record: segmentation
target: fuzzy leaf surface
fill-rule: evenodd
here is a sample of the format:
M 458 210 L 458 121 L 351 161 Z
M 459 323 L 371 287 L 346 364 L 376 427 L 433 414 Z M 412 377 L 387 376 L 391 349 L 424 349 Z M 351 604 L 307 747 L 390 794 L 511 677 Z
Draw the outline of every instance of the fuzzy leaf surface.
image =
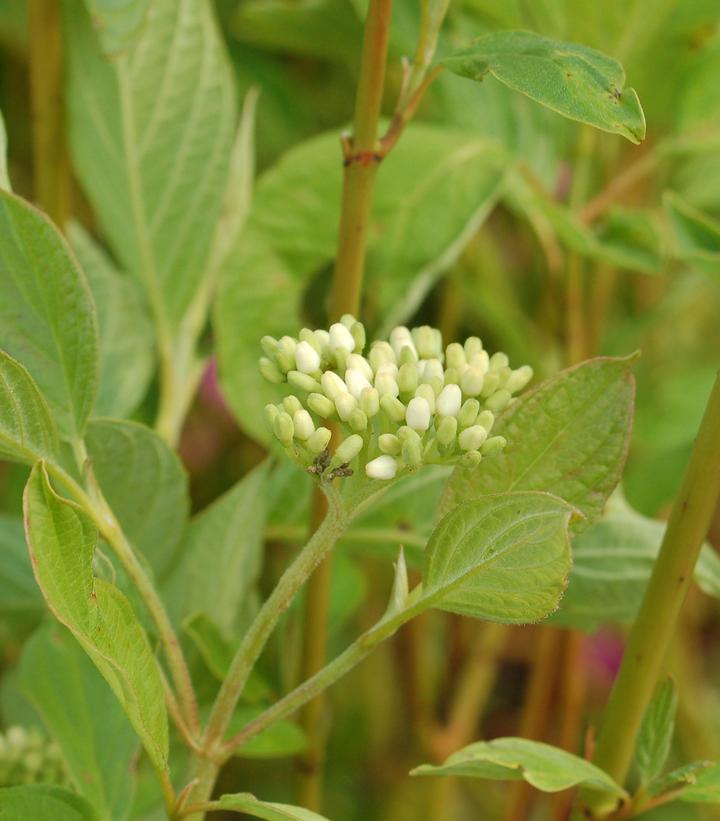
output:
M 636 742 L 634 765 L 641 782 L 647 784 L 659 776 L 668 757 L 672 740 L 678 703 L 678 694 L 672 678 L 666 678 L 658 687 L 645 712 Z

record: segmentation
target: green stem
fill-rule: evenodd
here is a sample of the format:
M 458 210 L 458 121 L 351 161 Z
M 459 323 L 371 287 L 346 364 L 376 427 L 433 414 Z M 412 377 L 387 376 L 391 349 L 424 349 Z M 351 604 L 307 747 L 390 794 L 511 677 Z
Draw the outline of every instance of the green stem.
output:
M 341 535 L 339 541 L 347 544 L 392 543 L 409 547 L 424 548 L 427 542 L 427 538 L 399 528 L 373 528 L 357 527 L 349 530 Z M 264 535 L 266 541 L 293 542 L 300 542 L 306 535 L 306 529 L 299 525 L 271 525 L 265 528 Z
M 654 690 L 676 626 L 677 619 L 693 577 L 693 570 L 720 494 L 720 373 L 713 388 L 678 496 L 675 501 L 661 547 L 637 617 L 631 629 L 621 668 L 612 690 L 592 761 L 621 783 L 625 780 L 632 760 L 636 737 L 645 710 Z M 600 817 L 610 809 L 599 797 L 588 796 L 586 800 L 596 817 Z

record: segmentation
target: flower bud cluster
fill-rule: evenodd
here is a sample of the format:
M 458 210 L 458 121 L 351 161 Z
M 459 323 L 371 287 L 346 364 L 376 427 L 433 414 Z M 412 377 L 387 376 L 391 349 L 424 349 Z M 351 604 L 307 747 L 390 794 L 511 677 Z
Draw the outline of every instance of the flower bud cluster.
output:
M 60 785 L 65 785 L 69 783 L 59 747 L 55 742 L 49 740 L 36 729 L 28 730 L 20 726 L 12 726 L 4 733 L 0 733 L 0 787 L 36 783 L 46 783 Z
M 288 383 L 294 391 L 278 404 L 265 406 L 274 435 L 294 460 L 315 473 L 348 474 L 347 465 L 362 453 L 366 474 L 373 479 L 390 480 L 403 470 L 416 468 L 423 464 L 460 464 L 471 467 L 505 447 L 505 438 L 491 435 L 496 415 L 507 407 L 533 376 L 529 365 L 512 370 L 505 353 L 488 354 L 478 337 L 471 337 L 462 345 L 454 342 L 444 347 L 440 331 L 430 326 L 393 328 L 388 341 L 374 341 L 364 355 L 366 340 L 364 326 L 349 314 L 326 330 L 303 329 L 297 338 L 286 336 L 279 339 L 267 336 L 261 342 L 265 356 L 260 359 L 260 371 L 271 383 Z M 331 438 L 330 421 L 344 435 L 331 458 L 328 451 Z

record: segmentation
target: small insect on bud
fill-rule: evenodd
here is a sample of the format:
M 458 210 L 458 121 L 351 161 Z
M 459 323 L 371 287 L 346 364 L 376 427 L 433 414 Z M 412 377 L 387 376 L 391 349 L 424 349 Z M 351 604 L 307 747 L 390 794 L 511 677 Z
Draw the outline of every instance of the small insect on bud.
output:
M 366 415 L 370 419 L 378 414 L 380 407 L 380 397 L 378 392 L 375 388 L 369 387 L 371 388 L 365 388 L 361 393 L 359 401 L 359 407 Z
M 355 344 L 354 350 L 359 353 L 363 352 L 366 342 L 366 334 L 364 326 L 361 322 L 357 321 L 351 326 L 350 330 L 354 340 Z
M 273 431 L 277 439 L 286 447 L 292 444 L 294 433 L 294 428 L 293 421 L 289 414 L 283 411 L 278 413 L 273 422 Z
M 493 394 L 498 389 L 500 381 L 499 374 L 495 371 L 489 371 L 485 377 L 482 390 L 480 394 L 482 398 L 486 398 Z
M 501 389 L 496 392 L 486 399 L 485 403 L 488 409 L 489 409 L 495 413 L 498 413 L 506 407 L 512 399 L 512 396 L 509 391 L 505 389 Z
M 365 469 L 368 477 L 381 480 L 389 480 L 395 477 L 398 467 L 396 460 L 390 455 L 384 454 L 368 462 Z
M 406 394 L 413 394 L 418 386 L 418 366 L 414 363 L 405 363 L 400 368 L 397 375 L 397 382 L 401 393 Z
M 296 370 L 288 371 L 287 378 L 288 382 L 306 392 L 316 392 L 322 390 L 321 385 L 318 381 L 308 374 L 306 374 Z
M 437 441 L 444 447 L 449 447 L 455 440 L 457 433 L 458 426 L 457 419 L 453 416 L 445 416 L 437 427 L 436 436 Z
M 351 429 L 359 433 L 363 432 L 367 429 L 368 421 L 367 415 L 359 408 L 355 408 L 351 413 L 348 420 L 348 423 Z
M 426 399 L 420 396 L 417 396 L 409 401 L 406 412 L 406 421 L 408 426 L 417 431 L 425 431 L 430 427 L 431 409 L 429 404 Z
M 391 421 L 398 423 L 404 421 L 406 409 L 402 402 L 395 397 L 389 394 L 386 394 L 380 397 L 380 406 Z
M 314 424 L 310 415 L 306 410 L 300 409 L 295 412 L 293 418 L 294 434 L 295 438 L 305 441 L 311 436 L 315 429 Z
M 493 354 L 489 361 L 489 366 L 491 370 L 498 370 L 501 368 L 509 366 L 509 359 L 506 353 L 501 352 L 497 352 Z
M 474 425 L 460 432 L 458 439 L 458 443 L 461 449 L 465 451 L 477 450 L 487 438 L 487 431 L 481 425 Z
M 480 451 L 474 450 L 463 454 L 460 460 L 461 467 L 472 468 L 480 464 L 482 457 Z
M 322 418 L 330 418 L 335 415 L 335 406 L 332 400 L 320 393 L 311 393 L 307 398 L 307 404 L 310 409 Z
M 274 361 L 266 357 L 262 357 L 259 361 L 259 369 L 262 376 L 268 381 L 275 384 L 279 384 L 285 381 L 285 378 L 283 374 L 277 366 Z
M 350 331 L 346 325 L 342 323 L 334 323 L 329 330 L 329 347 L 334 352 L 340 349 L 344 349 L 350 353 L 354 351 L 355 347 L 355 341 Z
M 460 385 L 465 395 L 474 397 L 480 395 L 484 384 L 485 376 L 481 370 L 470 366 L 462 375 L 460 379 Z
M 369 363 L 364 357 L 356 353 L 348 355 L 346 366 L 349 369 L 359 370 L 368 381 L 372 381 L 374 377 L 374 373 Z
M 417 352 L 410 331 L 405 326 L 397 326 L 390 332 L 390 343 L 396 355 L 400 357 L 402 350 L 406 347 L 410 348 L 413 353 L 417 356 Z
M 396 364 L 396 356 L 393 349 L 388 342 L 383 341 L 373 342 L 368 357 L 371 366 L 376 373 L 383 364 L 390 363 Z
M 319 352 L 306 341 L 301 341 L 297 346 L 295 353 L 295 359 L 298 371 L 308 374 L 313 374 L 319 370 L 321 358 Z
M 323 391 L 328 398 L 333 400 L 338 396 L 346 392 L 347 392 L 347 387 L 343 379 L 336 373 L 332 371 L 326 371 L 322 374 L 321 383 Z
M 318 455 L 326 449 L 331 439 L 331 432 L 328 428 L 322 427 L 318 427 L 311 435 L 307 441 L 307 447 L 314 455 Z
M 345 374 L 345 380 L 348 392 L 357 400 L 359 399 L 362 391 L 373 386 L 371 384 L 361 371 L 349 367 Z
M 348 392 L 344 392 L 335 398 L 335 405 L 340 419 L 345 422 L 349 419 L 351 413 L 357 406 L 357 400 Z
M 490 455 L 501 451 L 507 446 L 507 440 L 502 436 L 498 436 L 489 437 L 483 444 L 481 448 L 482 455 Z
M 479 402 L 475 399 L 468 399 L 463 405 L 457 417 L 459 426 L 462 428 L 467 428 L 474 424 L 479 412 L 480 408 Z
M 357 456 L 362 449 L 364 444 L 363 439 L 359 434 L 353 434 L 345 439 L 337 448 L 334 455 L 333 461 L 339 464 L 343 464 L 349 462 Z
M 436 402 L 436 394 L 433 386 L 426 384 L 422 384 L 418 386 L 414 396 L 423 398 L 429 405 L 431 414 L 435 412 Z
M 302 409 L 302 404 L 296 396 L 292 395 L 288 395 L 282 399 L 282 405 L 285 411 L 292 417 L 296 411 Z
M 525 388 L 532 378 L 533 374 L 533 369 L 529 366 L 525 365 L 511 372 L 511 374 L 506 382 L 504 387 L 512 394 L 516 393 Z
M 401 447 L 400 440 L 394 434 L 386 433 L 379 436 L 378 443 L 379 447 L 382 452 L 389 455 L 394 456 L 400 453 Z
M 455 416 L 459 413 L 462 403 L 462 395 L 461 388 L 455 384 L 451 384 L 444 387 L 438 396 L 436 402 L 436 412 L 442 416 Z
M 394 397 L 398 397 L 400 392 L 398 384 L 394 377 L 385 373 L 379 373 L 375 379 L 375 386 L 381 398 L 387 395 Z

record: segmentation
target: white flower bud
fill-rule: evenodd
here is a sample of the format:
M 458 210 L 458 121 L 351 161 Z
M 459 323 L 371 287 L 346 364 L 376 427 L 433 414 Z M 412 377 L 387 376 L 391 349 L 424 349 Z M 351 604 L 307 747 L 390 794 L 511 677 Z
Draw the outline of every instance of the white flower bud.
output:
M 329 352 L 329 332 L 323 329 L 316 329 L 313 333 L 317 344 L 314 346 L 323 354 Z
M 509 391 L 511 394 L 516 393 L 523 389 L 530 381 L 533 375 L 533 369 L 529 366 L 525 365 L 513 371 L 505 384 L 505 389 Z
M 360 409 L 365 413 L 368 418 L 373 418 L 379 412 L 380 406 L 380 399 L 378 391 L 374 388 L 367 388 L 360 394 L 359 405 Z
M 308 343 L 316 352 L 320 354 L 322 350 L 321 342 L 314 331 L 307 328 L 302 328 L 299 334 L 299 339 Z
M 314 349 L 307 341 L 301 341 L 297 346 L 295 353 L 295 358 L 298 371 L 308 374 L 313 374 L 319 370 L 321 358 L 319 352 Z
M 395 397 L 399 397 L 399 387 L 396 380 L 388 374 L 379 374 L 375 380 L 375 387 L 381 397 L 388 395 Z
M 402 348 L 398 357 L 398 361 L 399 365 L 408 363 L 417 362 L 418 358 L 416 353 L 414 349 L 407 345 Z
M 296 411 L 293 417 L 294 434 L 297 439 L 306 440 L 311 436 L 315 429 L 314 424 L 310 415 L 304 408 Z
M 345 422 L 349 419 L 351 413 L 357 406 L 357 400 L 348 392 L 344 392 L 335 398 L 335 406 L 341 420 Z
M 420 441 L 417 439 L 407 439 L 402 443 L 401 456 L 405 464 L 409 466 L 416 466 L 422 464 L 422 449 Z
M 283 411 L 276 416 L 273 422 L 273 430 L 276 437 L 283 445 L 288 446 L 292 443 L 294 432 L 294 428 L 292 419 L 288 413 Z
M 331 431 L 325 427 L 318 427 L 309 438 L 306 444 L 308 448 L 313 454 L 318 455 L 326 449 L 331 439 Z
M 399 357 L 403 348 L 409 347 L 415 355 L 417 353 L 410 331 L 405 326 L 397 326 L 390 332 L 390 343 L 396 355 Z
M 435 379 L 439 379 L 441 383 L 444 382 L 444 370 L 442 364 L 439 359 L 426 359 L 422 371 L 421 381 L 428 384 Z
M 295 356 L 297 345 L 297 340 L 289 336 L 284 336 L 279 340 L 275 355 L 275 360 L 281 371 L 286 372 L 295 368 Z
M 480 395 L 484 384 L 484 374 L 478 369 L 470 367 L 462 375 L 460 379 L 460 385 L 464 394 L 472 397 Z
M 362 352 L 366 343 L 366 334 L 364 325 L 357 320 L 350 328 L 351 333 L 355 342 L 355 346 L 354 350 L 358 352 Z
M 287 380 L 292 384 L 307 392 L 317 392 L 321 390 L 321 386 L 319 382 L 311 376 L 296 370 L 292 370 L 287 373 Z
M 339 323 L 334 323 L 329 330 L 329 347 L 333 352 L 339 349 L 343 349 L 349 352 L 353 351 L 355 347 L 355 341 L 349 329 L 345 324 Z
M 418 431 L 424 431 L 428 429 L 430 425 L 431 409 L 426 399 L 420 396 L 415 396 L 409 403 L 406 412 L 406 421 L 408 426 Z
M 348 420 L 349 427 L 356 432 L 360 433 L 366 430 L 368 423 L 368 416 L 359 408 L 355 408 L 351 413 Z
M 444 385 L 448 385 L 453 384 L 459 385 L 460 379 L 460 372 L 453 368 L 446 368 L 444 376 Z
M 489 357 L 487 351 L 483 350 L 474 354 L 468 359 L 468 366 L 479 370 L 484 376 L 490 368 L 489 361 Z
M 311 393 L 306 400 L 308 407 L 322 418 L 331 418 L 335 413 L 335 406 L 332 400 L 320 393 Z
M 367 463 L 365 470 L 368 477 L 381 480 L 389 480 L 395 477 L 398 465 L 396 461 L 392 456 L 385 454 L 374 459 Z
M 500 389 L 491 396 L 487 398 L 485 403 L 488 409 L 489 409 L 495 413 L 502 411 L 510 402 L 512 398 L 510 392 L 505 389 Z
M 450 416 L 454 417 L 459 413 L 462 403 L 462 393 L 460 387 L 454 384 L 451 384 L 444 387 L 438 396 L 436 402 L 436 412 L 442 416 Z
M 357 321 L 353 315 L 348 313 L 342 315 L 340 319 L 340 323 L 346 327 L 346 328 L 351 329 L 356 322 Z
M 272 426 L 274 421 L 279 412 L 280 412 L 277 406 L 271 403 L 266 405 L 264 409 L 266 418 L 272 428 Z
M 378 443 L 379 447 L 382 452 L 389 455 L 394 456 L 400 453 L 401 447 L 400 440 L 394 434 L 386 433 L 379 436 Z
M 464 348 L 466 356 L 469 360 L 474 354 L 478 353 L 483 350 L 482 341 L 477 337 L 470 337 L 465 341 Z
M 487 438 L 487 431 L 482 426 L 474 425 L 460 432 L 458 439 L 458 444 L 462 450 L 467 451 L 477 450 Z
M 502 436 L 498 436 L 489 437 L 483 444 L 481 448 L 482 455 L 490 455 L 501 451 L 507 446 L 507 440 Z
M 278 348 L 278 340 L 269 335 L 265 335 L 260 341 L 261 346 L 266 356 L 273 359 Z
M 426 384 L 420 384 L 415 392 L 415 396 L 425 399 L 429 406 L 431 414 L 435 412 L 436 404 L 436 394 L 433 386 Z
M 420 358 L 427 358 L 440 357 L 442 346 L 442 340 L 438 338 L 439 334 L 431 327 L 427 325 L 412 329 L 411 335 Z
M 349 368 L 345 374 L 345 381 L 349 392 L 355 399 L 359 399 L 363 390 L 372 387 L 371 383 L 366 378 L 360 370 Z
M 380 406 L 391 421 L 398 422 L 402 422 L 405 418 L 405 407 L 401 401 L 395 397 L 389 394 L 385 394 L 380 399 Z
M 367 360 L 360 354 L 353 353 L 348 356 L 346 367 L 360 371 L 370 383 L 373 380 L 374 376 L 373 370 Z
M 282 399 L 282 405 L 285 411 L 292 417 L 296 411 L 302 409 L 302 404 L 296 396 L 292 395 L 288 395 Z
M 509 359 L 506 353 L 501 352 L 497 352 L 490 357 L 489 364 L 491 370 L 497 370 L 501 368 L 509 366 Z
M 332 371 L 326 371 L 322 374 L 321 383 L 323 391 L 328 398 L 333 400 L 338 396 L 347 391 L 347 387 L 343 379 L 336 373 Z
M 338 447 L 335 452 L 333 461 L 341 464 L 349 462 L 357 456 L 363 448 L 364 442 L 362 437 L 358 434 L 353 434 L 345 439 Z
M 463 370 L 467 364 L 467 360 L 463 346 L 456 342 L 455 342 L 448 345 L 446 349 L 446 365 L 450 368 L 456 369 L 459 372 Z
M 399 373 L 399 369 L 397 364 L 393 362 L 388 362 L 382 364 L 375 373 L 375 378 L 382 376 L 389 376 L 396 380 Z
M 384 341 L 379 341 L 373 343 L 368 356 L 369 363 L 376 373 L 382 365 L 388 363 L 396 363 L 396 356 L 390 344 Z

